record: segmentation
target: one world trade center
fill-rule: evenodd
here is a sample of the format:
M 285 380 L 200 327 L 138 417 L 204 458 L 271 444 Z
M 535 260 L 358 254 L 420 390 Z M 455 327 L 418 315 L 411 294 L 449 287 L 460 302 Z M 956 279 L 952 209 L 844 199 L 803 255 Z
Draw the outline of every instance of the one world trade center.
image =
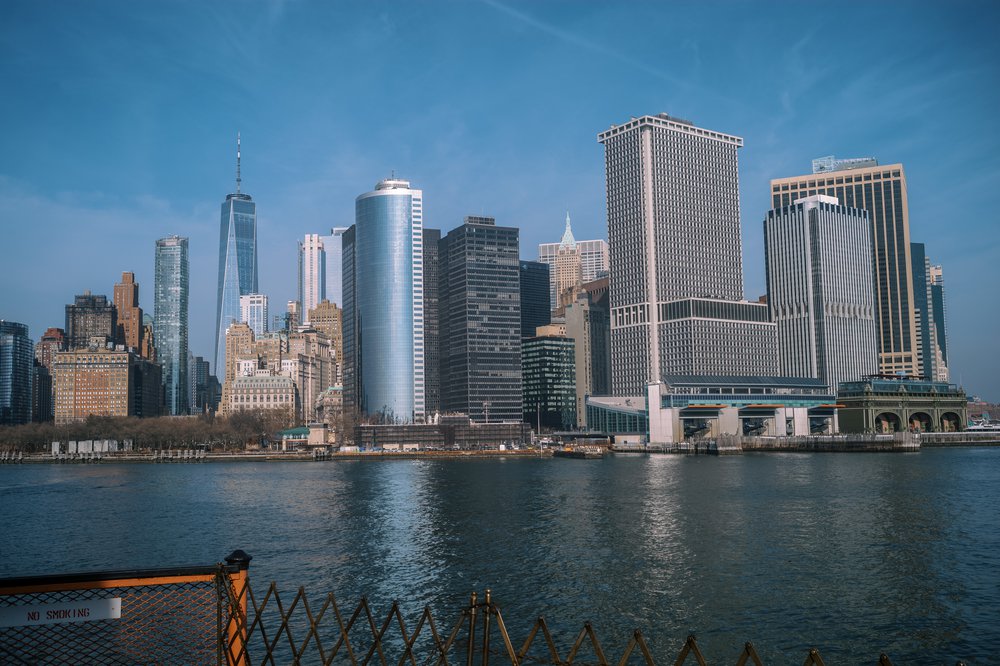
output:
M 258 292 L 257 250 L 256 239 L 256 207 L 250 195 L 241 192 L 240 157 L 240 138 L 238 133 L 237 139 L 236 192 L 227 195 L 221 207 L 217 315 L 214 370 L 220 381 L 224 381 L 226 331 L 233 322 L 241 320 L 239 296 Z

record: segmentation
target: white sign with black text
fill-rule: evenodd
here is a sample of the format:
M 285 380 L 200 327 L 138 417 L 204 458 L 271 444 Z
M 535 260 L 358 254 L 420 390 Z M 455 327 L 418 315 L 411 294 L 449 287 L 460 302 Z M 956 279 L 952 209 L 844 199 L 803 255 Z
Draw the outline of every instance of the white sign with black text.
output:
M 11 627 L 80 622 L 121 618 L 121 597 L 118 598 L 94 599 L 84 601 L 5 607 L 0 609 L 0 627 Z

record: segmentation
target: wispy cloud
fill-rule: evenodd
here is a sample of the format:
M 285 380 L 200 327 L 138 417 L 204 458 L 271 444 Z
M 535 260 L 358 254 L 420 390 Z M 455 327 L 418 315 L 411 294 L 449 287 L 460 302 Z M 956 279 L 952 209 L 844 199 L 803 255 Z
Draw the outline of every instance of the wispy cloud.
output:
M 599 42 L 589 39 L 578 33 L 563 29 L 538 19 L 497 0 L 483 0 L 484 3 L 524 24 L 550 35 L 565 43 L 573 45 L 600 55 L 609 57 L 669 83 L 680 86 L 687 86 L 688 82 L 675 76 L 668 72 L 652 66 L 641 60 Z
M 153 260 L 155 239 L 173 234 L 190 237 L 192 351 L 196 354 L 208 354 L 211 326 L 203 324 L 214 314 L 217 229 L 213 223 L 218 215 L 213 206 L 204 203 L 188 211 L 177 211 L 168 201 L 146 195 L 125 200 L 99 193 L 62 192 L 53 196 L 41 194 L 22 183 L 0 175 L 0 207 L 7 236 L 0 248 L 0 261 L 9 275 L 58 275 L 58 279 L 25 280 L 18 289 L 0 289 L 0 317 L 27 323 L 33 338 L 50 326 L 63 326 L 64 306 L 74 295 L 88 289 L 96 293 L 110 294 L 122 271 L 134 271 L 141 290 L 140 302 L 145 311 L 153 313 Z M 25 248 L 44 248 L 44 252 L 25 252 Z

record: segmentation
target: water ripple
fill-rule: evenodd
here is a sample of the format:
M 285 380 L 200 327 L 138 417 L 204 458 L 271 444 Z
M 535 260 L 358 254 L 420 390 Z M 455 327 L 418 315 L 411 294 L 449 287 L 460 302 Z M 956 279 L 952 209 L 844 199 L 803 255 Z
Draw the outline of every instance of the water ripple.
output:
M 545 615 L 565 650 L 585 621 L 593 621 L 608 657 L 617 659 L 634 629 L 641 628 L 660 659 L 672 659 L 688 633 L 695 632 L 709 661 L 733 661 L 744 641 L 752 639 L 765 662 L 801 661 L 810 646 L 817 646 L 828 663 L 871 662 L 883 650 L 897 663 L 986 662 L 1000 651 L 1000 551 L 1000 449 L 927 450 L 916 455 L 752 454 L 736 457 L 629 456 L 596 461 L 555 460 L 346 462 L 309 464 L 6 466 L 0 470 L 5 527 L 0 538 L 0 575 L 209 563 L 238 547 L 254 555 L 251 576 L 261 584 L 273 580 L 289 595 L 302 585 L 317 599 L 332 590 L 345 610 L 366 594 L 378 614 L 398 599 L 409 624 L 428 603 L 448 627 L 472 591 L 491 587 L 516 638 L 524 637 L 537 615 Z

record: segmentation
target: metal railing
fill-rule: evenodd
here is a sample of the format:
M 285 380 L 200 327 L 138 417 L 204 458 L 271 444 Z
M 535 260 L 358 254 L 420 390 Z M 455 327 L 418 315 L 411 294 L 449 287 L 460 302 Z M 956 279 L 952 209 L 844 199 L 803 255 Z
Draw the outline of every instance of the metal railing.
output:
M 584 623 L 567 652 L 561 652 L 545 618 L 538 616 L 524 640 L 515 642 L 489 589 L 480 597 L 475 591 L 448 631 L 443 631 L 426 605 L 409 630 L 399 603 L 394 601 L 385 618 L 379 619 L 364 596 L 349 613 L 343 611 L 332 593 L 311 602 L 301 586 L 290 600 L 283 599 L 273 581 L 259 598 L 253 591 L 247 571 L 251 557 L 237 550 L 216 566 L 0 580 L 0 664 L 136 664 L 215 664 L 230 666 L 309 664 L 371 666 L 489 666 L 492 660 L 519 666 L 532 664 L 618 666 L 633 664 L 708 664 L 694 635 L 687 636 L 674 659 L 656 660 L 641 631 L 635 629 L 620 656 L 610 659 L 590 622 Z M 747 641 L 735 661 L 736 666 L 764 664 L 753 644 Z M 803 666 L 826 666 L 816 648 L 805 653 Z M 892 666 L 889 657 L 882 653 L 874 664 Z
M 227 663 L 219 636 L 236 633 L 231 611 L 239 606 L 231 601 L 230 591 L 245 587 L 249 557 L 237 550 L 222 565 L 168 569 L 136 570 L 0 579 L 0 664 L 134 664 L 138 663 L 191 664 Z

